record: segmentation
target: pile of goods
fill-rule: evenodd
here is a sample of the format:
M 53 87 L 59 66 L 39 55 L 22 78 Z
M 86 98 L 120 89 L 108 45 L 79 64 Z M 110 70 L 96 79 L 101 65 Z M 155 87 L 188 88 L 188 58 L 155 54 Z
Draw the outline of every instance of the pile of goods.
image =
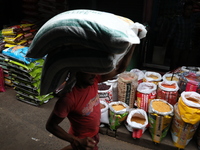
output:
M 35 24 L 18 24 L 20 25 L 16 25 L 5 28 L 1 30 L 2 38 L 0 42 L 0 53 L 3 49 L 12 47 L 18 45 L 26 46 L 30 46 L 31 43 L 37 31 L 36 26 Z
M 7 70 L 10 78 L 8 80 L 11 82 L 5 82 L 7 83 L 11 86 L 13 86 L 17 94 L 16 95 L 16 99 L 36 106 L 42 105 L 42 104 L 47 102 L 54 97 L 51 93 L 44 95 L 40 95 L 40 81 L 42 70 L 43 65 L 44 63 L 44 59 L 38 59 L 26 58 L 25 56 L 28 50 L 28 47 L 22 46 L 15 46 L 13 47 L 4 49 L 2 52 L 1 57 L 1 61 L 4 63 Z
M 197 131 L 199 133 L 200 113 L 200 75 L 198 69 L 188 70 L 183 69 L 185 66 L 177 69 L 176 72 L 168 72 L 163 75 L 157 72 L 149 71 L 144 71 L 137 69 L 132 70 L 124 72 L 118 75 L 114 82 L 105 81 L 105 84 L 109 84 L 113 88 L 114 85 L 117 90 L 117 98 L 114 99 L 104 100 L 101 99 L 101 104 L 103 100 L 103 102 L 109 105 L 116 103 L 122 103 L 127 105 L 124 107 L 123 112 L 114 111 L 112 107 L 108 107 L 107 111 L 108 116 L 104 116 L 107 118 L 107 122 L 100 122 L 108 127 L 112 130 L 116 130 L 124 125 L 131 134 L 133 138 L 141 138 L 143 134 L 146 130 L 149 131 L 153 142 L 160 143 L 165 138 L 168 133 L 171 133 L 172 140 L 175 147 L 179 148 L 184 149 L 193 137 Z M 112 92 L 112 96 L 116 94 L 113 89 L 108 89 Z M 101 93 L 101 89 L 99 87 L 99 93 Z M 200 139 L 199 134 L 198 135 L 197 139 Z M 195 68 L 193 67 L 186 67 L 189 68 Z M 123 80 L 120 78 L 123 77 Z M 121 95 L 118 93 L 122 93 Z

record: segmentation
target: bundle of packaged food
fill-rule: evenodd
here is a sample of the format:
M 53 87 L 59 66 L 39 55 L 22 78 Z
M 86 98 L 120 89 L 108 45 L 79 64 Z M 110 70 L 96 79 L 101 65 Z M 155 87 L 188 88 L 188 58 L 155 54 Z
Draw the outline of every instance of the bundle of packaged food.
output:
M 102 82 L 104 83 L 99 83 L 98 85 L 98 89 L 99 99 L 103 101 L 106 101 L 108 103 L 112 101 L 112 95 L 113 97 L 112 89 L 112 85 L 107 83 L 108 82 Z
M 147 114 L 143 109 L 134 109 L 130 111 L 126 120 L 126 123 L 125 124 L 127 129 L 131 132 L 132 132 L 132 137 L 135 138 L 140 138 L 143 134 L 147 128 L 148 123 L 148 119 Z
M 137 88 L 137 93 L 136 97 L 135 106 L 136 106 L 141 109 L 145 110 L 147 113 L 148 111 L 150 101 L 156 98 L 156 93 L 157 95 L 156 89 L 157 91 L 157 85 L 153 84 L 155 83 L 146 82 L 142 82 L 144 83 L 140 83 Z
M 12 47 L 17 45 L 30 46 L 31 43 L 37 31 L 36 26 L 35 24 L 18 24 L 20 25 L 16 25 L 12 26 L 2 29 L 2 34 L 4 43 L 3 47 L 6 48 Z
M 162 78 L 161 74 L 157 72 L 148 71 L 146 72 L 145 72 L 143 80 L 143 82 L 150 82 L 155 84 L 158 85 L 158 81 L 159 83 L 162 79 Z
M 135 73 L 138 77 L 138 84 L 142 83 L 143 81 L 144 76 L 144 72 L 138 69 L 133 69 L 129 71 Z
M 179 96 L 178 104 L 177 102 L 174 106 L 174 111 L 175 113 L 172 124 L 171 131 L 172 138 L 175 146 L 179 148 L 184 149 L 191 140 L 193 137 L 199 125 L 200 119 L 199 114 L 200 116 L 200 94 L 192 91 L 191 92 L 187 91 L 189 92 L 182 92 L 180 98 Z
M 162 99 L 165 100 L 172 105 L 173 105 L 177 102 L 178 98 L 179 93 L 178 95 L 178 93 L 179 87 L 176 81 L 163 81 L 158 83 L 157 94 L 156 98 L 158 99 Z
M 174 73 L 175 74 L 171 73 L 168 73 L 164 74 L 162 78 L 164 82 L 165 81 L 176 81 L 178 84 L 179 79 L 179 75 Z
M 6 56 L 5 62 L 7 63 L 7 67 L 9 71 L 9 74 L 11 78 L 14 88 L 16 92 L 16 96 L 17 100 L 18 100 L 37 106 L 41 105 L 47 102 L 54 97 L 51 92 L 49 93 L 44 95 L 40 95 L 40 82 L 43 64 L 44 64 L 44 59 L 39 59 L 27 58 L 25 57 L 27 50 L 28 52 L 28 47 L 20 46 L 14 46 L 14 47 L 6 49 L 2 51 L 2 55 Z
M 136 95 L 136 92 L 138 84 L 138 78 L 136 74 L 131 72 L 124 72 L 120 74 L 119 73 L 118 80 L 118 101 L 121 101 L 125 103 L 131 108 L 135 107 L 134 106 L 135 99 Z
M 149 124 L 149 130 L 152 137 L 152 140 L 156 143 L 160 143 L 164 137 L 166 137 L 167 134 L 171 124 L 172 119 L 174 114 L 173 113 L 173 106 L 164 100 L 160 99 L 155 99 L 150 102 L 148 114 Z
M 125 121 L 128 115 L 129 111 L 129 107 L 126 103 L 119 101 L 115 102 L 112 102 L 108 104 L 109 106 L 109 117 L 110 129 L 112 130 L 116 130 L 122 123 L 123 122 Z
M 182 93 L 184 91 L 194 91 L 198 93 L 200 93 L 200 74 L 197 74 L 193 72 L 185 72 L 183 73 L 182 73 L 179 79 L 179 80 L 178 84 L 180 89 L 179 92 Z
M 108 113 L 109 107 L 107 102 L 103 100 L 100 100 L 101 115 L 101 117 L 100 122 L 104 124 L 109 124 L 109 114 Z

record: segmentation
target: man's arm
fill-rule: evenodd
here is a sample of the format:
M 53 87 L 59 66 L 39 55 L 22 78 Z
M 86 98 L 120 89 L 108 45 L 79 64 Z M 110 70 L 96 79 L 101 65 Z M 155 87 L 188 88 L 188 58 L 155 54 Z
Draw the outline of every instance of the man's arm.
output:
M 92 138 L 88 137 L 83 139 L 80 139 L 68 133 L 61 127 L 58 125 L 65 119 L 63 118 L 58 117 L 55 113 L 52 112 L 46 124 L 46 129 L 51 133 L 57 137 L 63 140 L 67 141 L 73 145 L 73 146 L 78 147 L 84 150 L 85 149 L 89 148 L 93 148 L 95 146 L 95 142 Z
M 111 79 L 120 73 L 124 72 L 129 64 L 133 54 L 134 50 L 136 46 L 135 44 L 133 45 L 132 46 L 126 55 L 121 59 L 116 67 L 116 69 L 115 69 L 111 72 L 107 74 L 103 75 L 101 75 L 101 82 L 107 81 L 107 80 Z

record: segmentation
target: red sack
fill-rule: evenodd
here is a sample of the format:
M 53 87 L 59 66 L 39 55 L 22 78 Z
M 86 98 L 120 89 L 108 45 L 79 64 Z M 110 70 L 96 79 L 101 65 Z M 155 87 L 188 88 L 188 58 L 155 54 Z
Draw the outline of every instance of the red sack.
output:
M 5 92 L 4 81 L 4 75 L 3 70 L 0 66 L 0 92 Z

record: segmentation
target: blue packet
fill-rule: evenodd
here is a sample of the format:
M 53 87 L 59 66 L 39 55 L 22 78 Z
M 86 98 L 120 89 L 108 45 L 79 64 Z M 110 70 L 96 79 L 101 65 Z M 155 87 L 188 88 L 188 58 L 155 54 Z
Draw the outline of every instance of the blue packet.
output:
M 18 45 L 18 46 L 11 47 L 3 50 L 2 53 L 3 54 L 9 57 L 24 63 L 27 64 L 29 64 L 39 59 L 26 57 L 26 55 L 28 51 L 29 47 L 25 47 L 25 46 Z

